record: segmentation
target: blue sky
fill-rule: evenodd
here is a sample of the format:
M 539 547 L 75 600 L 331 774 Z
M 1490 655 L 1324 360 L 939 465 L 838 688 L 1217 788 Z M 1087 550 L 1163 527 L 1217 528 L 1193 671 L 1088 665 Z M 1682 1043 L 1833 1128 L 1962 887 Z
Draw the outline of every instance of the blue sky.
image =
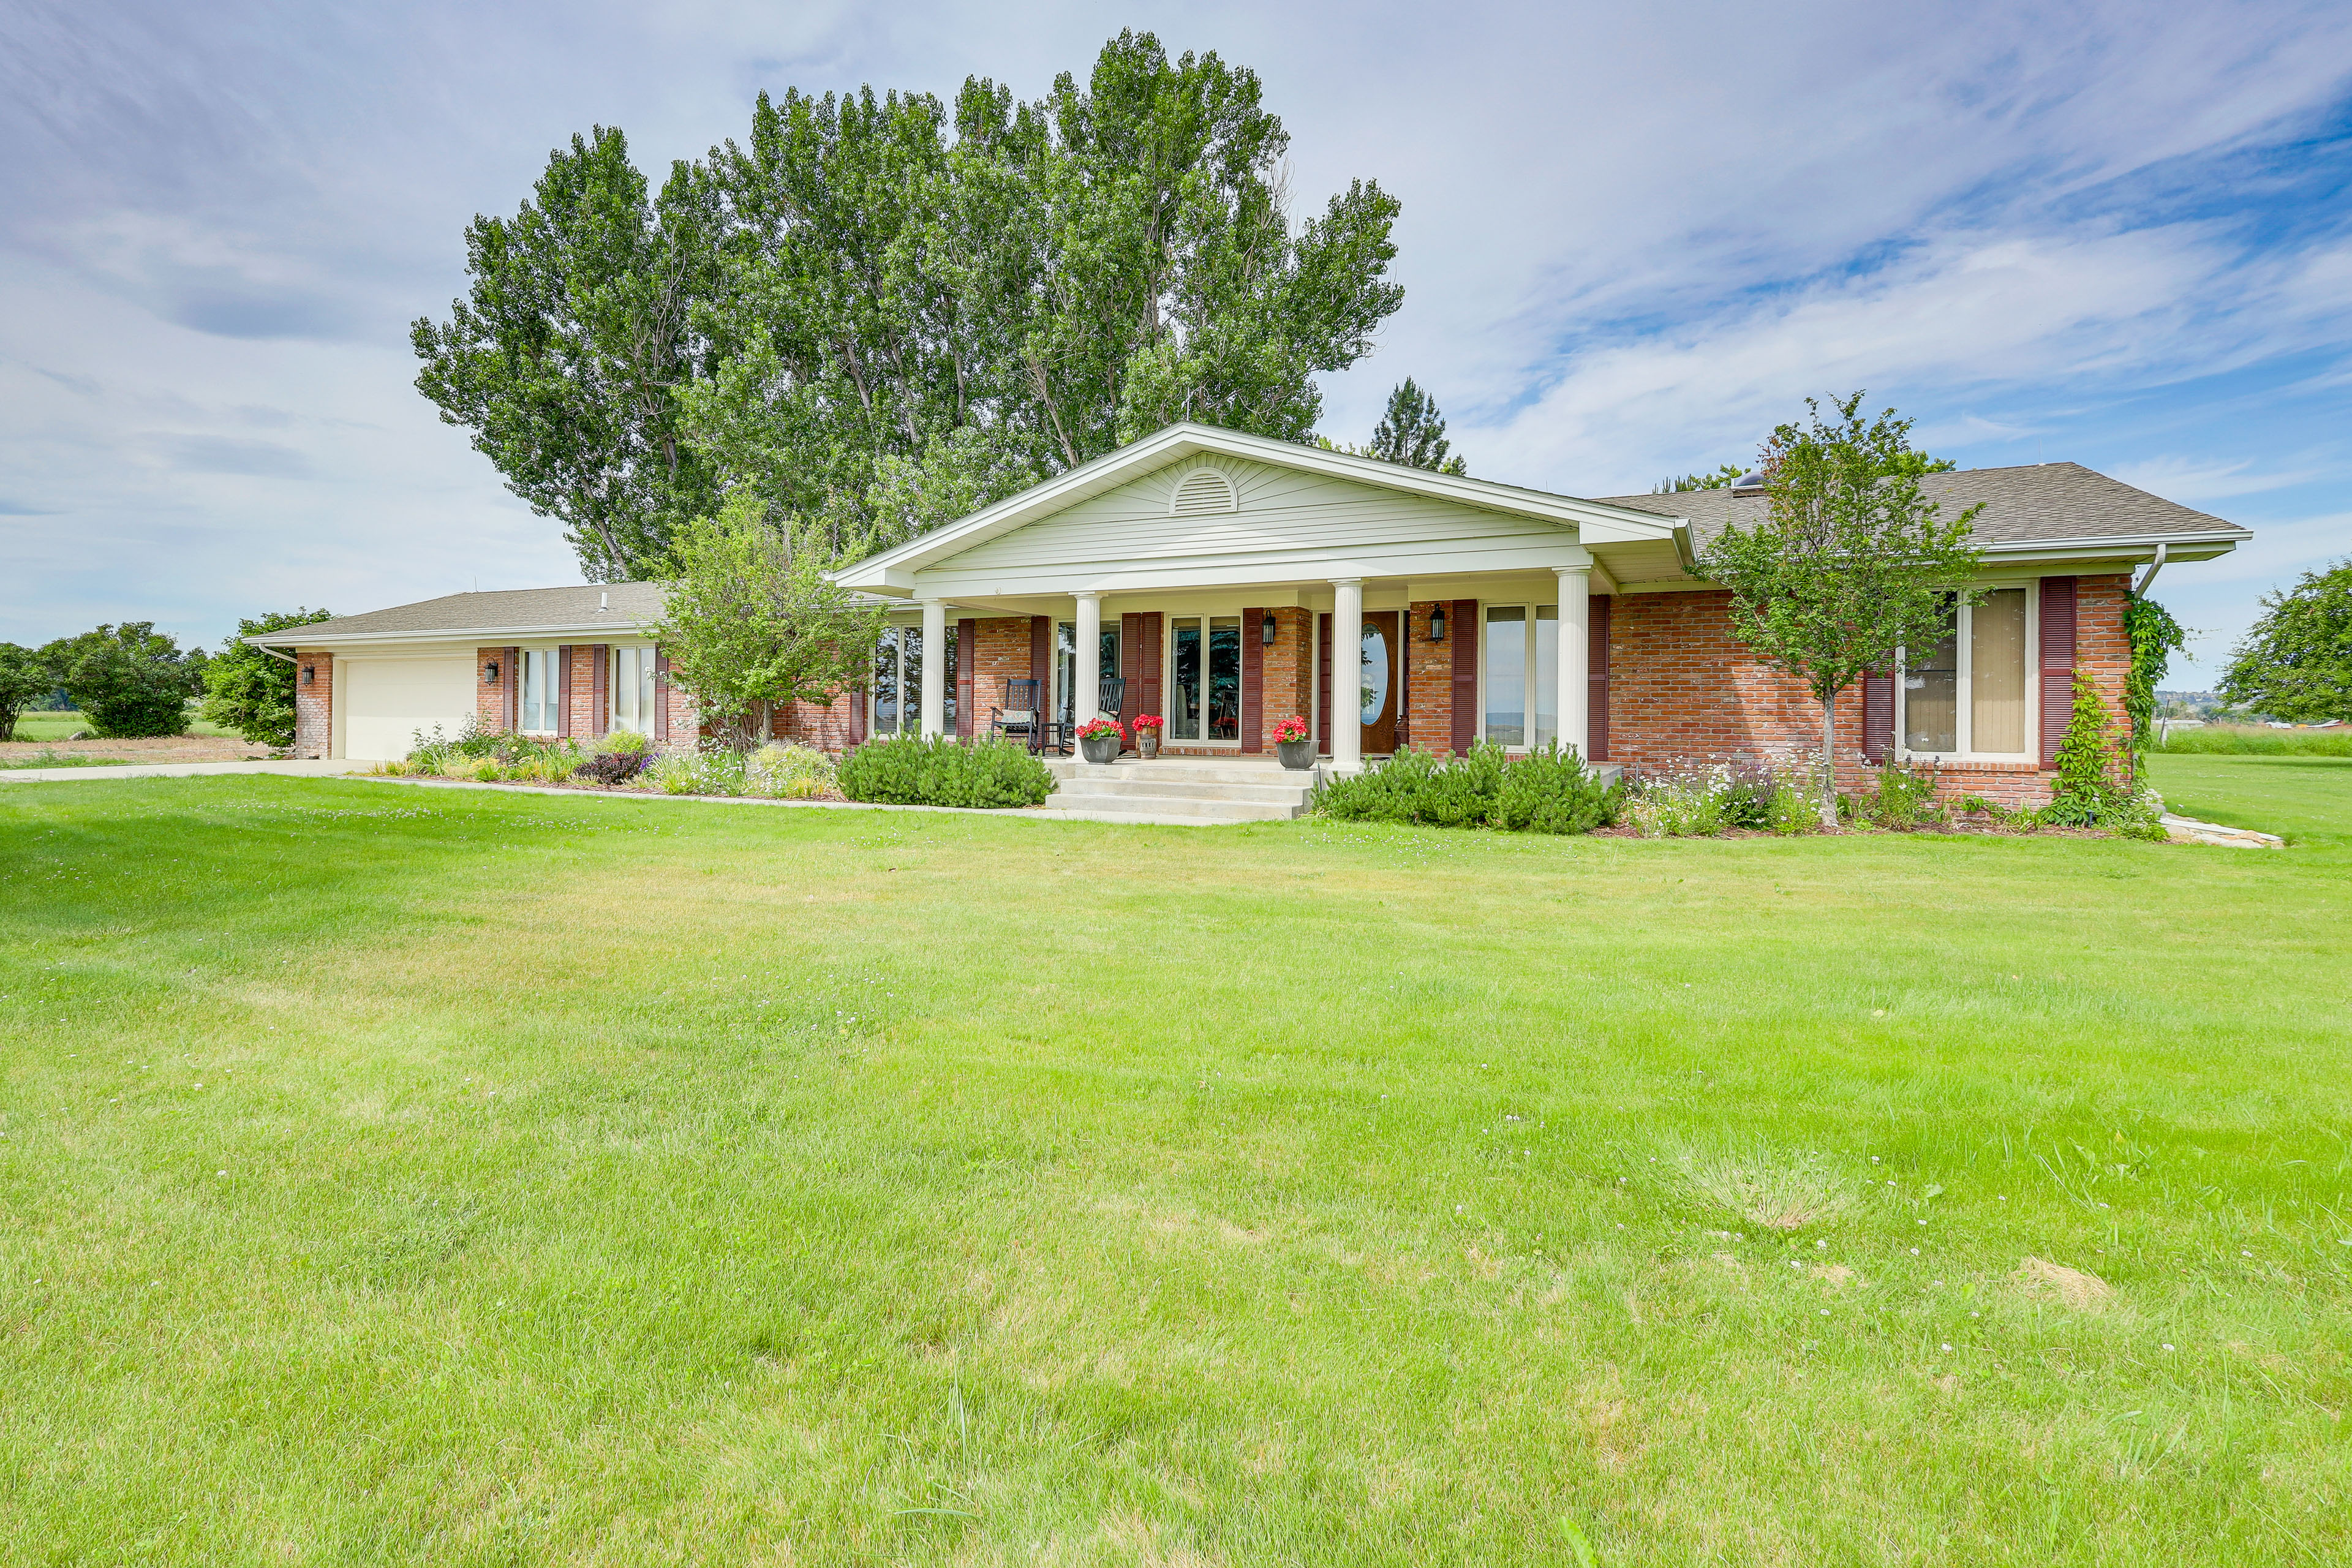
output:
M 1361 439 L 1391 383 L 1411 374 L 1438 395 L 1475 474 L 1586 495 L 1643 489 L 1668 473 L 1740 459 L 1807 395 L 1861 388 L 1917 417 L 1923 444 L 1971 468 L 2072 458 L 2255 529 L 2254 545 L 2221 563 L 2167 569 L 2159 595 L 2200 635 L 2169 685 L 2205 686 L 2264 592 L 2352 550 L 2352 8 L 2339 5 L 72 5 L 12 0 L 0 21 L 0 638 L 29 643 L 121 618 L 215 644 L 239 615 L 306 604 L 352 612 L 452 591 L 578 581 L 555 523 L 533 517 L 414 391 L 406 324 L 462 291 L 462 228 L 478 211 L 511 211 L 556 145 L 594 123 L 620 125 L 650 171 L 741 132 L 761 88 L 953 87 L 983 73 L 1034 97 L 1125 25 L 1253 67 L 1293 135 L 1293 188 L 1302 207 L 1361 174 L 1398 194 L 1404 305 L 1370 362 L 1328 384 L 1327 432 Z

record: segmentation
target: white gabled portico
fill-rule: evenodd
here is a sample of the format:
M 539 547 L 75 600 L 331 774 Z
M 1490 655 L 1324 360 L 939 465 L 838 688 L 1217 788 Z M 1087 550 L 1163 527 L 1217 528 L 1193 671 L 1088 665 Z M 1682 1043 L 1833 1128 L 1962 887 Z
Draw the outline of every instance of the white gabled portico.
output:
M 1511 605 L 1494 634 L 1525 647 L 1525 677 L 1497 676 L 1493 706 L 1511 719 L 1505 743 L 1528 745 L 1550 736 L 1587 752 L 1588 596 L 1629 582 L 1689 578 L 1687 528 L 1673 517 L 1410 468 L 1207 426 L 1180 424 L 837 574 L 842 584 L 919 606 L 921 647 L 945 649 L 950 627 L 1036 623 L 1057 657 L 1049 674 L 1016 655 L 962 649 L 958 681 L 984 717 L 1005 669 L 1050 682 L 1056 710 L 1076 722 L 1091 717 L 1105 689 L 1122 690 L 1125 715 L 1168 708 L 1170 746 L 1206 752 L 1263 750 L 1263 731 L 1294 711 L 1307 716 L 1336 768 L 1405 743 L 1459 743 L 1459 729 L 1428 736 L 1434 709 L 1416 697 L 1449 636 L 1471 650 L 1454 663 L 1465 671 L 1485 644 L 1486 616 L 1428 615 L 1427 605 Z M 949 729 L 945 658 L 922 660 L 919 727 L 927 735 Z

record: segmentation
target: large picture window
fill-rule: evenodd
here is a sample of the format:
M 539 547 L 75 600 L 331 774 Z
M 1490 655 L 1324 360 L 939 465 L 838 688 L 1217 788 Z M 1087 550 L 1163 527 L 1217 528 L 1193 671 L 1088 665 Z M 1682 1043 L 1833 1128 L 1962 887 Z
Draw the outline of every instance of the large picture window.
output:
M 1488 605 L 1484 610 L 1484 736 L 1492 742 L 1516 749 L 1543 745 L 1558 737 L 1558 605 Z
M 2027 587 L 1993 589 L 1976 605 L 1950 605 L 1943 636 L 1928 648 L 1906 651 L 1902 669 L 1900 725 L 1905 751 L 1927 755 L 2021 757 L 2030 753 L 2029 684 L 2032 606 Z
M 520 683 L 518 724 L 521 731 L 551 734 L 560 730 L 558 657 L 554 650 L 523 650 L 520 655 Z

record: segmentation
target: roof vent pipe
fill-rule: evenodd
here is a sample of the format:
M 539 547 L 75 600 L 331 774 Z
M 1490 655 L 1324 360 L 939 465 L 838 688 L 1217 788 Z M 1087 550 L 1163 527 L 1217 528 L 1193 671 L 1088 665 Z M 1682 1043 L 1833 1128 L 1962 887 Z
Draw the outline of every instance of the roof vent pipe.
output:
M 609 606 L 608 603 L 609 595 L 608 591 L 600 592 L 599 612 L 602 613 L 607 610 Z
M 1747 473 L 1735 479 L 1730 487 L 1733 496 L 1759 495 L 1764 492 L 1767 481 L 1765 474 L 1760 470 Z

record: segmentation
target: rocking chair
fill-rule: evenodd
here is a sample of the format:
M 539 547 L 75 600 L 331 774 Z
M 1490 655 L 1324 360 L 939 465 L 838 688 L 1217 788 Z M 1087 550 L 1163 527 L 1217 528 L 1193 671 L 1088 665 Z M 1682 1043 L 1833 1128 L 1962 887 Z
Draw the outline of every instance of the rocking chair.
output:
M 1018 737 L 1034 752 L 1045 750 L 1047 727 L 1042 710 L 1041 681 L 1034 678 L 1008 678 L 1003 682 L 1003 702 L 991 710 L 990 731 L 992 738 Z

